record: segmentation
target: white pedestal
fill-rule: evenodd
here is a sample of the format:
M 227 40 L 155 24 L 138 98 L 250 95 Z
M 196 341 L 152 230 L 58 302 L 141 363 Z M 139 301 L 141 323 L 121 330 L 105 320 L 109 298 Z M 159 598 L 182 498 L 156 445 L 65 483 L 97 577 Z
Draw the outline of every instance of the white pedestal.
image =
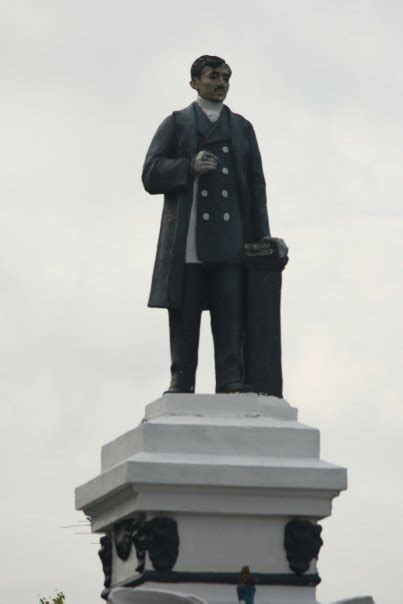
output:
M 148 405 L 143 423 L 103 447 L 101 474 L 76 490 L 76 507 L 91 517 L 92 530 L 110 535 L 112 564 L 110 587 L 131 587 L 131 592 L 120 591 L 123 598 L 131 595 L 138 604 L 144 591 L 162 590 L 166 593 L 190 594 L 210 604 L 229 604 L 237 601 L 234 583 L 241 567 L 247 564 L 258 578 L 255 603 L 286 604 L 316 604 L 315 587 L 319 580 L 314 558 L 306 572 L 298 576 L 291 570 L 284 545 L 284 529 L 289 520 L 302 519 L 314 523 L 331 514 L 331 502 L 346 486 L 346 470 L 319 459 L 319 431 L 297 422 L 297 411 L 284 400 L 252 394 L 220 395 L 182 395 L 166 395 Z M 176 521 L 179 537 L 179 552 L 173 568 L 166 574 L 156 571 L 147 552 L 142 573 L 136 572 L 138 553 L 133 545 L 126 560 L 117 554 L 115 538 L 117 524 L 127 518 L 146 521 L 163 516 Z

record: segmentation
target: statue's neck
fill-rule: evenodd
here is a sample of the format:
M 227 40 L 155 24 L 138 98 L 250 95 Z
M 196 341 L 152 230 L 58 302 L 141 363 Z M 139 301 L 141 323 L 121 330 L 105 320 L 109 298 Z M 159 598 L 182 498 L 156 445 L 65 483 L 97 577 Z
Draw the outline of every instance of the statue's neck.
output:
M 218 120 L 222 111 L 223 107 L 223 102 L 218 102 L 210 101 L 199 96 L 198 95 L 196 101 L 200 107 L 210 120 L 214 122 Z

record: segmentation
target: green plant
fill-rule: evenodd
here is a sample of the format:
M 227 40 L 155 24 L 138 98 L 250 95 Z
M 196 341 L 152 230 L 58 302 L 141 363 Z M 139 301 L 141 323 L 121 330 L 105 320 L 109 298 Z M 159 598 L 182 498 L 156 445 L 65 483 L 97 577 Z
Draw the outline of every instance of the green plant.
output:
M 40 604 L 63 604 L 65 601 L 65 595 L 61 591 L 56 594 L 56 596 L 51 599 L 44 598 L 40 598 L 39 603 Z

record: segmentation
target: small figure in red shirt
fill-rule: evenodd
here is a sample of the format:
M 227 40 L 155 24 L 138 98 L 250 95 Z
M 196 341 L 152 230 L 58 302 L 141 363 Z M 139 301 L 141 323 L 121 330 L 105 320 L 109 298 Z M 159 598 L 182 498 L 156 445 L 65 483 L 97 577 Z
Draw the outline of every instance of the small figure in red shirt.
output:
M 239 601 L 248 604 L 254 604 L 254 600 L 256 589 L 256 581 L 251 574 L 249 566 L 245 566 L 241 568 L 241 573 L 238 580 L 237 593 Z

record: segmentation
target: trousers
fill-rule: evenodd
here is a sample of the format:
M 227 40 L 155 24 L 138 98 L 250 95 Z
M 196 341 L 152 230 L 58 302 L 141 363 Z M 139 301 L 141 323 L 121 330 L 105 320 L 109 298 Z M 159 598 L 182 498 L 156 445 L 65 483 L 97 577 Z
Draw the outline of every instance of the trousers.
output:
M 242 279 L 243 275 L 241 266 L 236 264 L 187 264 L 185 269 L 183 301 L 180 309 L 169 309 L 170 344 L 171 354 L 171 386 L 178 387 L 186 391 L 194 392 L 198 359 L 199 336 L 202 310 L 207 307 L 210 312 L 214 349 L 216 384 L 216 390 L 228 384 L 243 381 L 242 342 L 242 298 L 243 290 Z

